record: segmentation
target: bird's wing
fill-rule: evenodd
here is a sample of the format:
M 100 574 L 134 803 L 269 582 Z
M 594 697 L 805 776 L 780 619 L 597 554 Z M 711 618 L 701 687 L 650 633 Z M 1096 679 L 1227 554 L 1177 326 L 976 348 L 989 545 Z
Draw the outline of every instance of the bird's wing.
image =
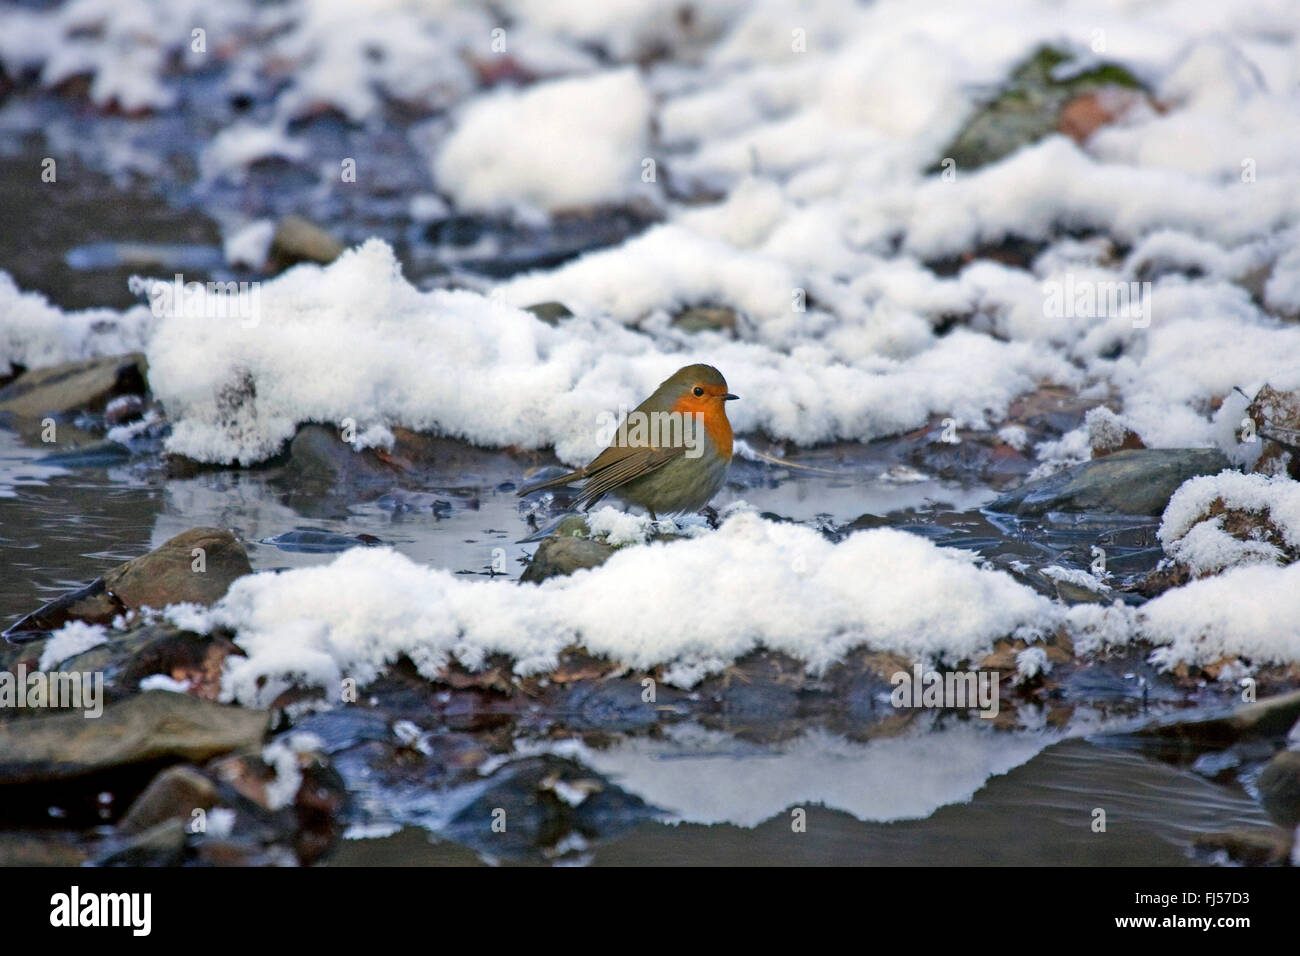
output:
M 609 447 L 586 468 L 587 479 L 577 503 L 593 504 L 605 495 L 633 480 L 660 468 L 686 452 L 685 445 L 660 448 L 648 447 Z

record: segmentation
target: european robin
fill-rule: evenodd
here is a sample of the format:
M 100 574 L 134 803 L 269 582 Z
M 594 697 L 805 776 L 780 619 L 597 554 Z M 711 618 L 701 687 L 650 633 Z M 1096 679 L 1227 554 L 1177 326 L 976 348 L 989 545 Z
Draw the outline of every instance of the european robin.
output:
M 575 505 L 587 510 L 608 494 L 646 509 L 654 521 L 660 512 L 667 514 L 697 511 L 721 489 L 732 458 L 733 435 L 724 404 L 739 397 L 729 392 L 723 375 L 710 365 L 696 364 L 678 369 L 621 422 L 613 442 L 584 468 L 520 490 L 521 495 L 586 479 Z

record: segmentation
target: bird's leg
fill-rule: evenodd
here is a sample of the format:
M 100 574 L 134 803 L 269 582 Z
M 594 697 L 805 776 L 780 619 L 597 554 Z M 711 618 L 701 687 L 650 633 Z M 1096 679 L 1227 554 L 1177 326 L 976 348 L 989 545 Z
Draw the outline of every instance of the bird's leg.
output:
M 647 508 L 653 523 L 658 524 L 658 519 L 655 512 L 652 508 Z

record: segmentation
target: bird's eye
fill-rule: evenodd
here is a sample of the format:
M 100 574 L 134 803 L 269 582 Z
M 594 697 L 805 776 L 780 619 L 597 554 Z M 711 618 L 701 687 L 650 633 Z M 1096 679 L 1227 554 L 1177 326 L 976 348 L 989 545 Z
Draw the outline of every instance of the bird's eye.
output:
M 703 396 L 704 392 L 703 387 L 696 386 L 693 390 L 693 394 L 697 397 Z

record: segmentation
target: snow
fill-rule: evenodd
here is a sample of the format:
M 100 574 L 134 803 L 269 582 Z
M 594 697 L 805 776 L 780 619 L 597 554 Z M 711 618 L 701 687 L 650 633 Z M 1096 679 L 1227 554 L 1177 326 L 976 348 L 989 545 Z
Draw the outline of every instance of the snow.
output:
M 1294 623 L 1300 613 L 1300 563 L 1281 567 L 1266 564 L 1249 564 L 1170 590 L 1143 606 L 1138 618 L 1138 635 L 1160 646 L 1153 655 L 1153 662 L 1168 668 L 1181 662 L 1202 665 L 1236 657 L 1245 657 L 1255 664 L 1290 664 L 1300 660 L 1300 643 L 1296 639 Z
M 110 309 L 91 309 L 83 311 L 66 312 L 51 304 L 42 294 L 21 291 L 8 273 L 0 272 L 0 365 L 0 375 L 7 374 L 17 365 L 35 368 L 71 361 L 143 350 L 152 324 L 152 318 L 148 309 L 142 306 L 120 313 Z
M 1285 476 L 1268 477 L 1261 475 L 1226 471 L 1217 475 L 1192 478 L 1179 487 L 1165 509 L 1158 535 L 1167 554 L 1184 566 L 1197 578 L 1239 565 L 1257 563 L 1277 563 L 1285 557 L 1278 546 L 1254 535 L 1244 540 L 1223 529 L 1225 515 L 1206 518 L 1212 505 L 1219 501 L 1225 511 L 1251 513 L 1261 527 L 1266 523 L 1274 528 L 1292 554 L 1300 553 L 1300 483 Z
M 509 655 L 518 674 L 541 673 L 554 666 L 560 650 L 573 643 L 637 669 L 666 665 L 665 680 L 688 687 L 759 646 L 789 653 L 818 673 L 858 645 L 928 659 L 960 660 L 975 657 L 1004 636 L 1036 637 L 1059 616 L 1057 605 L 999 571 L 979 568 L 967 552 L 942 549 L 919 537 L 890 529 L 864 530 L 835 545 L 810 528 L 735 514 L 716 532 L 682 541 L 621 548 L 602 566 L 530 587 L 506 581 L 469 580 L 444 570 L 422 566 L 389 549 L 355 549 L 326 565 L 241 578 L 212 610 L 188 608 L 172 613 L 178 625 L 192 628 L 231 627 L 248 657 L 230 660 L 222 693 L 246 704 L 271 700 L 292 678 L 329 689 L 348 676 L 365 685 L 403 653 L 426 675 L 434 676 L 453 658 L 474 670 L 496 652 Z
M 51 670 L 66 661 L 96 646 L 105 643 L 109 634 L 104 626 L 77 621 L 70 621 L 47 638 L 37 668 L 42 671 Z
M 647 140 L 651 100 L 636 70 L 626 70 L 541 83 L 522 91 L 504 90 L 474 99 L 458 119 L 434 161 L 434 177 L 462 209 L 492 212 L 523 206 L 551 212 L 653 195 L 653 185 L 642 182 L 642 161 L 649 158 Z

